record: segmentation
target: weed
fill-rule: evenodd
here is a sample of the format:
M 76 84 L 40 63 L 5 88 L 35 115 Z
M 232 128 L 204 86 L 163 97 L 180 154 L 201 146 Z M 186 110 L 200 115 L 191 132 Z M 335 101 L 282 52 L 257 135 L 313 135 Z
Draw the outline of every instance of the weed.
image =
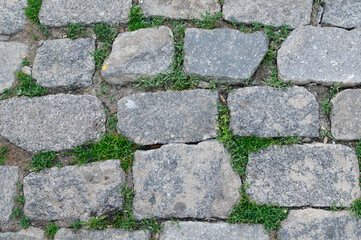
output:
M 38 24 L 38 28 L 40 32 L 41 31 L 42 32 L 44 36 L 49 36 L 50 32 L 49 34 L 49 29 L 45 26 L 41 24 Z
M 331 101 L 337 94 L 340 90 L 342 86 L 342 83 L 338 83 L 340 84 L 334 84 L 334 85 L 330 87 L 330 90 L 328 94 L 324 94 L 322 99 L 321 104 L 322 112 L 326 114 L 330 114 L 332 111 L 333 106 Z
M 154 217 L 150 219 L 144 219 L 140 222 L 142 223 L 141 230 L 150 230 L 152 232 L 156 233 L 160 233 L 164 226 L 164 224 L 159 224 Z
M 321 5 L 323 2 L 323 0 L 315 0 L 315 3 L 319 5 Z
M 330 92 L 329 94 L 331 99 L 335 97 L 340 90 L 342 86 L 342 83 L 338 83 L 340 84 L 335 84 L 330 87 Z
M 108 112 L 108 110 L 105 110 L 105 113 L 107 117 L 107 121 L 106 124 L 107 128 L 107 132 L 110 134 L 116 134 L 117 132 L 117 121 L 118 123 L 117 114 L 114 112 Z
M 293 83 L 289 82 L 285 82 L 281 80 L 278 76 L 277 69 L 275 66 L 272 66 L 271 69 L 271 75 L 267 80 L 266 78 L 265 83 L 269 86 L 276 88 L 285 89 L 285 88 L 293 85 Z
M 42 2 L 42 0 L 28 0 L 28 2 L 27 7 L 24 8 L 25 12 L 25 15 L 35 23 L 39 23 L 39 19 L 38 16 L 41 8 Z
M 19 182 L 16 183 L 18 191 L 22 192 L 23 190 L 23 184 L 22 184 Z
M 112 224 L 114 228 L 121 228 L 125 230 L 129 230 L 131 231 L 139 227 L 139 223 L 137 223 L 135 218 L 133 215 L 133 207 L 132 205 L 135 192 L 131 189 L 125 185 L 122 186 L 121 194 L 124 200 L 124 204 L 123 211 L 122 213 L 117 213 L 115 217 L 112 221 Z
M 146 18 L 144 15 L 140 6 L 136 5 L 131 8 L 129 16 L 128 29 L 130 31 L 134 31 L 142 28 L 157 27 L 164 24 L 165 23 L 165 19 L 164 18 L 160 16 L 156 16 L 151 18 Z
M 361 219 L 361 198 L 360 198 L 356 200 L 352 203 L 351 209 L 350 207 L 351 213 L 351 215 L 357 218 L 357 219 Z
M 74 40 L 75 39 L 83 37 L 87 35 L 87 31 L 86 31 L 84 26 L 82 24 L 76 23 L 70 23 L 68 24 L 67 35 L 68 37 Z
M 51 222 L 48 227 L 45 228 L 45 234 L 48 239 L 50 239 L 54 238 L 56 233 L 57 233 L 58 230 L 60 230 L 60 227 L 59 227 L 52 222 Z
M 80 230 L 82 227 L 82 225 L 80 219 L 77 219 L 75 222 L 69 224 L 71 225 L 69 227 L 74 229 L 76 231 Z
M 98 88 L 96 89 L 97 93 L 97 96 L 101 96 L 107 94 L 106 82 L 105 84 L 105 81 L 102 88 Z
M 218 0 L 218 2 L 221 6 L 222 5 L 224 4 L 224 0 Z
M 33 40 L 36 40 L 37 39 L 37 35 L 33 34 L 32 37 Z
M 19 223 L 17 224 L 19 225 L 24 229 L 25 229 L 29 228 L 30 224 L 30 222 L 29 218 L 25 215 L 23 215 Z
M 5 146 L 1 147 L 0 148 L 0 165 L 4 165 L 6 160 L 7 160 L 7 156 L 8 148 Z
M 92 52 L 89 53 L 94 57 L 96 66 L 97 69 L 101 69 L 103 65 L 104 60 L 109 56 L 111 49 L 111 44 L 107 43 L 102 43 L 101 47 L 96 49 Z
M 92 216 L 90 222 L 81 222 L 82 225 L 85 225 L 85 229 L 92 230 L 103 230 L 107 228 L 107 224 L 105 219 L 106 217 L 107 216 L 96 217 Z
M 14 200 L 18 203 L 24 205 L 26 201 L 25 197 L 23 196 L 25 195 L 19 195 L 15 197 L 14 196 Z
M 334 202 L 333 205 L 328 208 L 329 211 L 334 212 L 344 210 L 345 208 L 342 204 L 338 205 L 336 204 L 338 203 Z
M 24 57 L 22 61 L 22 67 L 26 66 L 30 66 L 30 63 L 28 59 L 26 58 L 28 57 Z
M 20 217 L 23 213 L 21 208 L 17 207 L 12 211 L 11 217 L 12 216 L 14 218 Z
M 57 155 L 56 153 L 52 151 L 47 151 L 49 152 L 42 152 L 38 153 L 34 156 L 33 156 L 29 166 L 27 167 L 30 169 L 35 171 L 36 172 L 40 172 L 42 169 L 54 167 L 54 166 L 61 167 L 61 163 L 57 162 Z
M 324 138 L 326 137 L 332 140 L 332 141 L 336 141 L 336 140 L 332 135 L 331 133 L 326 130 L 323 129 L 321 133 L 321 137 Z
M 227 93 L 229 93 L 233 91 L 233 90 L 229 82 L 227 81 L 224 83 L 219 83 L 215 80 L 211 81 L 210 80 L 208 87 L 209 88 L 212 90 L 216 90 L 217 89 L 222 92 Z
M 202 12 L 201 16 L 201 20 L 195 19 L 193 21 L 196 27 L 199 28 L 208 29 L 212 29 L 216 28 L 217 24 L 219 24 L 222 20 L 222 13 L 220 12 L 215 13 L 212 15 L 211 13 L 207 12 L 204 15 Z

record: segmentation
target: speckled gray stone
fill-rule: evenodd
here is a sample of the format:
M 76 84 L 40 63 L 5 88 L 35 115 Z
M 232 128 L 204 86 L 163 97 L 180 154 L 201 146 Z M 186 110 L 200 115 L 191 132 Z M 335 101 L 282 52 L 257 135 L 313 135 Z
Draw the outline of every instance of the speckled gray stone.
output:
M 296 84 L 305 84 L 313 82 L 328 86 L 342 82 L 344 86 L 352 86 L 361 84 L 361 63 L 360 59 L 361 51 L 361 29 L 357 29 L 350 31 L 338 28 L 324 28 L 308 26 L 295 29 L 283 43 L 278 53 L 277 62 L 279 71 L 279 75 L 283 80 L 292 82 Z
M 9 40 L 10 38 L 10 36 L 0 35 L 0 41 L 5 41 L 5 42 Z
M 17 189 L 16 184 L 18 180 L 18 167 L 4 166 L 0 166 L 0 221 L 0 230 L 2 229 L 1 225 L 6 224 L 10 219 L 11 214 L 14 206 L 15 206 L 14 199 L 17 193 Z
M 292 136 L 315 137 L 319 137 L 319 119 L 318 104 L 314 95 L 302 87 L 292 87 L 285 89 L 277 89 L 269 87 L 249 87 L 238 89 L 229 94 L 228 100 L 228 104 L 230 112 L 230 128 L 234 134 L 242 136 L 274 137 L 283 136 Z
M 100 216 L 112 211 L 121 210 L 123 201 L 121 194 L 121 187 L 125 182 L 125 174 L 121 168 L 119 160 L 109 160 L 107 161 L 99 162 L 78 166 L 69 166 L 61 168 L 53 168 L 44 170 L 39 173 L 30 173 L 24 180 L 24 195 L 26 199 L 26 203 L 24 207 L 24 214 L 32 220 L 59 221 L 66 223 L 73 222 L 78 219 L 82 221 L 88 221 L 91 215 Z
M 247 180 L 249 184 L 247 192 L 257 203 L 264 204 L 275 203 L 282 206 L 293 207 L 307 206 L 322 207 L 329 207 L 335 204 L 347 207 L 356 199 L 361 196 L 359 184 L 359 179 L 360 175 L 357 157 L 354 150 L 346 146 L 340 145 L 318 144 L 305 144 L 307 145 L 273 146 L 255 153 L 250 154 L 249 161 L 247 167 Z
M 143 145 L 162 144 L 180 142 L 197 142 L 217 137 L 217 116 L 218 111 L 217 107 L 218 93 L 207 90 L 188 90 L 188 91 L 145 93 L 138 94 L 123 98 L 118 103 L 118 126 L 123 136 L 128 138 L 138 144 Z
M 313 0 L 260 0 L 224 0 L 223 11 L 225 20 L 230 21 L 234 20 L 239 23 L 251 24 L 257 22 L 268 25 L 273 25 L 279 27 L 279 26 L 288 25 L 292 28 L 296 28 L 300 26 L 310 24 L 311 18 Z
M 354 28 L 361 27 L 361 1 L 357 0 L 323 0 L 325 6 L 322 21 L 323 24 L 328 24 L 334 26 L 350 29 L 350 28 Z
M 314 209 L 306 209 L 302 210 L 291 210 L 286 220 L 282 222 L 282 229 L 280 229 L 278 235 L 280 240 L 302 239 L 313 240 L 357 240 L 361 239 L 361 220 L 357 220 L 354 216 L 353 218 L 348 211 L 342 211 L 336 212 Z
M 162 231 L 160 235 L 160 240 L 217 240 L 221 239 L 228 240 L 268 240 L 269 238 L 264 229 L 263 225 L 257 224 L 250 225 L 246 224 L 231 224 L 223 222 L 212 223 L 202 222 L 179 222 L 179 224 L 168 221 L 166 222 Z
M 25 13 L 23 9 L 27 6 L 27 0 L 0 0 L 0 34 L 7 35 L 11 35 L 16 33 L 22 30 L 25 26 L 26 22 L 26 18 Z
M 132 32 L 121 33 L 114 41 L 112 50 L 109 57 L 105 61 L 101 73 L 104 80 L 113 85 L 123 85 L 130 82 L 136 82 L 139 77 L 150 77 L 162 72 L 166 72 L 170 67 L 174 53 L 173 34 L 170 28 L 163 26 L 158 27 L 160 28 L 142 29 Z
M 184 69 L 185 73 L 215 78 L 222 80 L 229 80 L 230 83 L 241 82 L 246 78 L 250 78 L 257 69 L 268 50 L 269 39 L 263 33 L 259 32 L 248 34 L 243 33 L 237 30 L 225 29 L 206 30 L 200 29 L 187 29 L 185 33 L 184 54 L 185 54 Z
M 44 231 L 38 228 L 32 227 L 30 227 L 26 229 L 22 229 L 21 231 L 17 232 L 10 232 L 0 233 L 0 240 L 43 240 L 45 239 L 44 235 Z
M 56 151 L 70 150 L 77 146 L 85 143 L 89 141 L 95 141 L 99 139 L 105 131 L 105 123 L 106 119 L 102 103 L 94 96 L 81 95 L 79 96 L 62 94 L 33 98 L 25 98 L 27 97 L 16 98 L 0 101 L 0 136 L 4 137 L 14 144 L 30 152 L 47 151 L 51 150 Z
M 128 17 L 132 4 L 132 0 L 105 0 L 101 1 L 87 0 L 43 0 L 42 6 L 39 15 L 40 23 L 50 27 L 54 27 L 67 26 L 68 23 L 80 23 L 86 25 L 92 25 L 97 23 L 106 22 L 112 24 L 118 24 L 116 23 L 124 24 L 128 21 Z
M 215 140 L 198 143 L 197 145 L 175 144 L 164 145 L 159 149 L 147 151 L 136 151 L 133 169 L 133 174 L 135 195 L 133 203 L 134 209 L 134 214 L 137 219 L 156 217 L 157 218 L 167 218 L 171 217 L 182 218 L 192 217 L 193 218 L 207 218 L 212 217 L 223 218 L 227 218 L 238 201 L 240 196 L 239 192 L 241 185 L 240 177 L 233 171 L 230 162 L 230 156 L 224 148 L 222 144 Z
M 37 51 L 33 67 L 33 76 L 41 86 L 52 88 L 58 88 L 73 89 L 92 86 L 92 77 L 95 71 L 95 64 L 94 57 L 89 53 L 95 50 L 95 40 L 91 39 L 79 39 L 75 40 L 67 39 L 58 39 L 56 40 L 51 40 L 45 41 Z
M 145 231 L 141 230 L 135 231 L 129 232 L 131 231 L 125 231 L 121 229 L 108 229 L 100 231 L 90 230 L 80 230 L 76 232 L 69 229 L 61 229 L 57 232 L 54 240 L 146 240 L 150 239 L 151 235 L 148 230 Z

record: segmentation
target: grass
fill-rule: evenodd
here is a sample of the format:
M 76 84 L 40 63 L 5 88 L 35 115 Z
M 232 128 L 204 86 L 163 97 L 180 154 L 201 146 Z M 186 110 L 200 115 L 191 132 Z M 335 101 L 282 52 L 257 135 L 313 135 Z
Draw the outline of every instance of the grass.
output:
M 24 57 L 22 61 L 22 67 L 26 66 L 30 66 L 30 61 L 26 58 L 28 57 Z
M 323 113 L 327 114 L 327 115 L 331 113 L 332 111 L 333 106 L 331 101 L 339 92 L 342 86 L 342 83 L 338 83 L 340 84 L 334 84 L 334 85 L 330 87 L 330 90 L 328 94 L 324 94 L 321 103 L 321 108 Z
M 285 88 L 293 85 L 293 83 L 291 82 L 285 82 L 280 79 L 278 75 L 277 68 L 278 67 L 272 66 L 271 65 L 271 69 L 270 73 L 271 73 L 270 77 L 264 80 L 267 85 L 271 87 L 282 89 L 286 89 Z
M 147 19 L 144 15 L 140 6 L 136 5 L 131 8 L 129 16 L 128 29 L 130 31 L 135 31 L 142 28 L 156 27 L 164 24 L 165 23 L 165 19 L 163 17 L 157 16 Z
M 106 124 L 107 128 L 107 132 L 110 134 L 116 134 L 117 132 L 117 121 L 118 123 L 117 114 L 114 112 L 108 112 L 108 110 L 105 110 L 105 113 L 107 117 L 107 121 Z
M 20 217 L 23 213 L 22 209 L 18 207 L 16 207 L 12 212 L 11 216 L 14 218 Z
M 34 156 L 32 158 L 28 167 L 30 169 L 35 171 L 36 172 L 40 172 L 42 169 L 54 167 L 54 166 L 61 167 L 61 163 L 57 162 L 57 154 L 53 151 L 50 151 L 46 152 L 42 152 L 38 153 Z
M 87 32 L 85 28 L 82 24 L 76 23 L 70 23 L 68 24 L 67 33 L 67 37 L 71 38 L 73 40 L 78 38 L 85 37 L 87 34 Z
M 5 165 L 5 162 L 7 159 L 8 148 L 5 146 L 1 147 L 0 148 L 0 165 Z
M 215 29 L 217 26 L 222 20 L 222 13 L 220 12 L 215 13 L 212 15 L 211 13 L 207 12 L 205 14 L 201 13 L 201 20 L 197 19 L 194 19 L 193 21 L 195 25 L 195 27 L 205 29 Z
M 42 0 L 27 0 L 28 2 L 27 7 L 24 8 L 25 12 L 25 14 L 31 21 L 37 25 L 39 30 L 46 36 L 50 35 L 49 34 L 49 29 L 44 26 L 45 25 L 40 24 L 40 22 L 38 16 L 41 8 L 42 2 Z
M 25 229 L 29 228 L 30 224 L 30 222 L 29 218 L 25 215 L 23 215 L 19 223 L 17 224 L 19 225 L 24 229 Z
M 78 219 L 74 222 L 69 224 L 71 225 L 69 227 L 74 229 L 76 231 L 80 230 L 82 228 L 82 224 L 80 220 L 81 219 Z
M 15 197 L 14 196 L 14 201 L 22 205 L 24 205 L 26 201 L 24 195 L 19 195 Z
M 52 222 L 50 222 L 49 226 L 45 228 L 45 234 L 48 239 L 50 239 L 54 238 L 56 233 L 57 233 L 58 230 L 60 230 L 60 227 L 59 227 Z
M 85 229 L 90 230 L 103 230 L 107 228 L 107 224 L 105 220 L 106 216 L 96 217 L 93 216 L 89 222 L 81 222 L 82 225 L 85 225 Z
M 361 219 L 361 198 L 360 198 L 356 200 L 352 203 L 351 209 L 350 207 L 351 215 L 354 216 L 357 220 Z

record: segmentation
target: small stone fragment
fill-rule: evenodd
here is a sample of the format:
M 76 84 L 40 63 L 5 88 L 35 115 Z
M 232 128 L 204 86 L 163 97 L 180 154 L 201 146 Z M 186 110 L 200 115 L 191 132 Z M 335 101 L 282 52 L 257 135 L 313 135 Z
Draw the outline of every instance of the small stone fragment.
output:
M 120 229 L 108 229 L 99 231 L 93 230 L 80 230 L 75 232 L 69 229 L 65 229 L 63 228 L 58 231 L 56 235 L 54 240 L 146 240 L 150 239 L 151 235 L 148 230 L 144 231 L 143 230 L 133 231 L 127 231 Z
M 23 229 L 19 232 L 10 232 L 0 233 L 0 240 L 43 240 L 45 239 L 44 235 L 44 231 L 41 229 L 33 227 L 30 227 L 26 229 Z
M 16 184 L 18 180 L 18 167 L 4 166 L 0 166 L 0 229 L 1 231 L 1 226 L 7 223 L 10 219 L 12 213 L 13 207 L 15 206 L 14 199 L 15 195 L 16 197 L 17 191 Z
M 322 19 L 322 23 L 343 28 L 351 29 L 352 28 L 357 28 L 361 27 L 361 2 L 358 0 L 324 0 L 325 7 L 324 10 L 325 10 Z
M 25 26 L 26 22 L 26 18 L 25 14 L 24 9 L 27 5 L 27 0 L 0 0 L 0 35 L 12 35 L 22 30 Z M 1 57 L 1 52 L 0 55 Z

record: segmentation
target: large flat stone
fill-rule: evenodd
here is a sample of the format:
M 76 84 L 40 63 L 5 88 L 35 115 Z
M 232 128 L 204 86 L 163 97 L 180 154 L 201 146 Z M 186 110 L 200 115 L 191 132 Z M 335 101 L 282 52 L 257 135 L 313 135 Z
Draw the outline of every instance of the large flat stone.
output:
M 243 33 L 237 30 L 223 29 L 208 30 L 198 29 L 187 29 L 185 35 L 184 52 L 185 56 L 184 63 L 184 71 L 189 74 L 193 74 L 205 77 L 210 77 L 222 80 L 228 80 L 232 83 L 241 81 L 252 76 L 257 69 L 268 50 L 269 39 L 263 33 L 259 32 L 248 34 Z
M 109 160 L 102 162 L 97 162 L 80 166 L 69 166 L 61 168 L 53 168 L 44 170 L 39 173 L 30 173 L 24 180 L 24 195 L 26 199 L 26 203 L 24 207 L 24 213 L 32 220 L 61 221 L 68 223 L 73 222 L 78 219 L 85 221 L 89 220 L 91 215 L 100 216 L 112 211 L 121 210 L 123 201 L 121 194 L 121 187 L 125 182 L 125 174 L 121 168 L 119 160 Z
M 197 145 L 173 144 L 165 145 L 159 149 L 147 151 L 136 151 L 133 169 L 133 174 L 135 195 L 133 203 L 134 209 L 134 214 L 138 219 L 155 217 L 158 218 L 167 218 L 171 217 L 182 218 L 206 218 L 210 217 L 227 218 L 233 208 L 239 201 L 241 182 L 240 178 L 231 168 L 229 155 L 221 143 L 215 140 L 198 143 Z
M 101 73 L 102 77 L 109 83 L 115 85 L 123 85 L 132 82 L 136 82 L 139 77 L 150 77 L 162 72 L 166 72 L 170 67 L 174 53 L 173 34 L 170 28 L 163 26 L 158 27 L 160 28 L 142 29 L 132 32 L 120 33 L 114 42 L 112 50 L 109 57 L 105 61 Z
M 361 235 L 361 220 L 356 220 L 356 218 L 351 216 L 347 211 L 332 212 L 323 210 L 311 209 L 307 209 L 303 210 L 291 210 L 286 220 L 282 222 L 282 229 L 279 230 L 279 236 L 280 240 L 300 239 L 317 240 L 359 240 Z
M 246 192 L 258 203 L 263 204 L 275 203 L 282 206 L 291 207 L 309 206 L 318 207 L 327 207 L 335 205 L 333 204 L 348 206 L 361 195 L 359 184 L 359 179 L 360 175 L 357 157 L 353 149 L 342 145 L 309 144 L 305 145 L 296 145 L 280 147 L 275 146 L 250 154 L 249 161 L 247 167 L 247 180 L 250 185 Z
M 280 76 L 283 80 L 292 82 L 296 84 L 305 84 L 313 82 L 328 86 L 342 82 L 343 86 L 352 86 L 361 84 L 361 63 L 360 59 L 361 51 L 361 30 L 357 29 L 350 31 L 338 28 L 324 28 L 309 26 L 299 28 L 293 31 L 287 39 L 283 42 L 282 46 L 278 52 L 277 62 Z
M 318 104 L 314 95 L 304 88 L 298 87 L 292 87 L 285 89 L 277 89 L 269 87 L 250 87 L 238 89 L 231 93 L 228 98 L 228 104 L 230 112 L 230 128 L 234 134 L 242 136 L 272 137 L 285 136 L 292 136 L 315 137 L 319 137 L 319 119 Z
M 11 35 L 16 33 L 22 30 L 25 26 L 26 22 L 26 18 L 25 13 L 23 9 L 27 6 L 27 0 L 0 0 L 0 35 Z
M 95 64 L 94 57 L 89 54 L 95 50 L 95 40 L 91 39 L 79 39 L 75 40 L 65 39 L 58 39 L 56 40 L 51 40 L 45 41 L 37 51 L 33 67 L 33 76 L 41 86 L 52 88 L 58 88 L 73 89 L 92 86 L 92 79 L 95 69 Z
M 17 193 L 17 188 L 16 184 L 18 181 L 18 167 L 4 166 L 0 166 L 0 221 L 0 229 L 2 228 L 1 225 L 6 224 L 10 219 L 13 208 L 15 206 L 14 199 Z
M 180 142 L 196 142 L 217 137 L 217 107 L 218 93 L 207 90 L 188 90 L 190 91 L 172 92 L 144 93 L 134 95 L 121 99 L 118 103 L 118 126 L 123 136 L 128 138 L 138 144 L 143 145 L 162 144 Z
M 35 98 L 28 98 L 24 97 L 5 100 L 0 102 L 0 135 L 8 140 L 12 143 L 30 152 L 47 151 L 51 150 L 56 151 L 70 150 L 77 146 L 85 143 L 89 141 L 95 141 L 99 139 L 105 131 L 105 122 L 106 118 L 102 104 L 96 97 L 83 95 L 79 96 L 63 94 L 59 94 Z
M 45 239 L 44 235 L 44 231 L 38 228 L 30 227 L 26 229 L 22 229 L 21 231 L 17 232 L 10 232 L 0 233 L 0 240 L 43 240 Z
M 100 231 L 90 230 L 80 230 L 76 232 L 69 229 L 61 229 L 57 232 L 54 240 L 95 240 L 99 239 L 106 240 L 146 240 L 150 239 L 151 235 L 149 231 L 142 231 L 140 230 L 131 232 L 129 231 L 125 231 L 121 229 L 108 229 Z
M 349 29 L 354 28 L 361 27 L 361 2 L 358 0 L 323 0 L 325 5 L 323 14 L 322 19 L 322 23 Z

